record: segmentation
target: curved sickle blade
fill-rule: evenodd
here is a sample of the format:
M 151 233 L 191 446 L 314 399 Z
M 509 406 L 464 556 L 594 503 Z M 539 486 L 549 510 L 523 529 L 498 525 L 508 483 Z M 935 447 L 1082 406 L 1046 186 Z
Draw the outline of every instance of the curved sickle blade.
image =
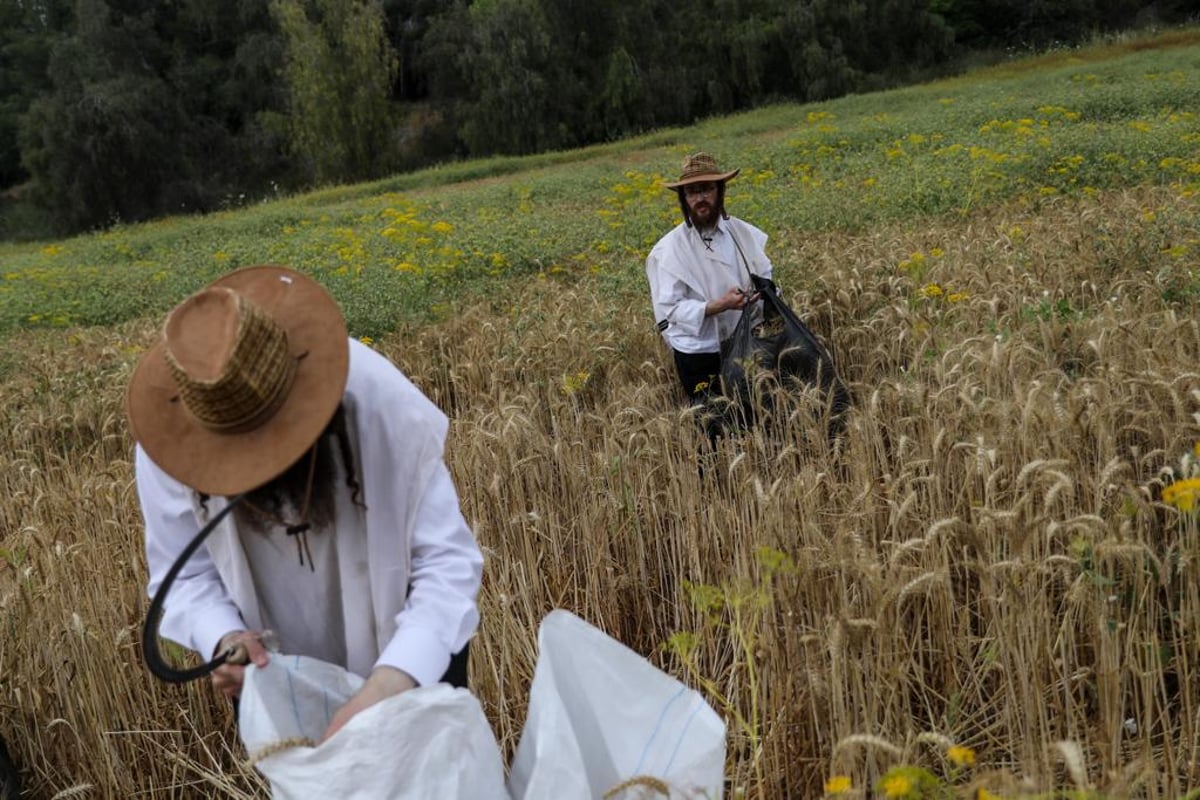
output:
M 210 662 L 186 669 L 177 669 L 166 662 L 158 647 L 158 627 L 167 594 L 182 568 L 207 537 L 230 511 L 243 499 L 244 495 L 238 495 L 230 500 L 197 534 L 178 556 L 156 591 L 147 614 L 142 633 L 142 649 L 147 666 L 156 677 L 169 683 L 182 683 L 206 676 L 225 663 L 244 663 L 248 660 L 245 645 L 236 645 L 219 654 Z M 235 660 L 240 651 L 241 661 Z

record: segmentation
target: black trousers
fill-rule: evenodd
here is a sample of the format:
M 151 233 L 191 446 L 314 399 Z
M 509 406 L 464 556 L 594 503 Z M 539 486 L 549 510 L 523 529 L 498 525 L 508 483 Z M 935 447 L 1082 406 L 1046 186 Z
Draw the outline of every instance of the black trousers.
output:
M 675 364 L 682 387 L 689 400 L 698 400 L 717 391 L 721 364 L 720 353 L 687 353 L 673 350 Z
M 442 678 L 441 682 L 450 684 L 453 688 L 469 688 L 468 681 L 469 642 L 457 653 L 452 655 L 449 666 Z

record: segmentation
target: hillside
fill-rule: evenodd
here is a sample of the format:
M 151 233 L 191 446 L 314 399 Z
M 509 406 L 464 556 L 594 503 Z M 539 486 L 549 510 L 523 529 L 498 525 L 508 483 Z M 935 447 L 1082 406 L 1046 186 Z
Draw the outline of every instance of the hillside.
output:
M 1164 503 L 1163 488 L 1200 473 L 1193 449 L 1200 436 L 1200 326 L 1196 321 L 1200 240 L 1200 34 L 1066 54 L 939 83 L 808 106 L 779 106 L 588 150 L 459 165 L 267 203 L 248 210 L 132 226 L 68 240 L 0 248 L 0 430 L 0 619 L 1 733 L 24 768 L 31 796 L 264 796 L 257 778 L 241 764 L 228 709 L 203 685 L 167 689 L 145 674 L 136 643 L 146 605 L 140 527 L 121 401 L 129 371 L 173 302 L 237 265 L 282 261 L 317 275 L 344 303 L 353 333 L 392 357 L 452 418 L 449 462 L 487 558 L 480 633 L 472 649 L 472 682 L 507 753 L 520 735 L 539 621 L 551 608 L 568 607 L 706 694 L 730 722 L 726 796 L 809 797 L 848 777 L 847 797 L 867 797 L 884 775 L 908 777 L 911 798 L 924 779 L 1010 798 L 1071 787 L 1114 797 L 1179 797 L 1200 786 L 1195 632 L 1200 624 L 1200 525 L 1188 499 Z M 658 184 L 699 148 L 742 170 L 727 196 L 730 211 L 766 229 L 783 294 L 829 344 L 857 401 L 844 438 L 830 448 L 805 395 L 773 422 L 703 453 L 691 411 L 674 403 L 672 368 L 652 327 L 641 268 L 646 250 L 679 216 L 673 197 Z

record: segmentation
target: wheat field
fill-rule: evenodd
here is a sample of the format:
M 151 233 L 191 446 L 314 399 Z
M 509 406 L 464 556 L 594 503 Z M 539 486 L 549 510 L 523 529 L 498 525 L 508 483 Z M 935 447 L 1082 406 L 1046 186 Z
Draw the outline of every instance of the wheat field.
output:
M 1116 797 L 1177 798 L 1200 786 L 1200 526 L 1160 499 L 1200 436 L 1200 327 L 1177 296 L 1195 263 L 1162 243 L 1194 240 L 1195 201 L 1165 187 L 1007 204 L 951 219 L 880 226 L 865 232 L 773 236 L 771 247 L 784 296 L 829 345 L 856 401 L 840 440 L 825 440 L 818 397 L 799 394 L 771 423 L 707 445 L 694 410 L 678 404 L 673 371 L 640 292 L 596 280 L 531 278 L 504 300 L 466 304 L 436 326 L 409 326 L 375 342 L 452 418 L 447 458 L 486 558 L 481 630 L 472 648 L 472 681 L 504 752 L 510 755 L 522 728 L 540 618 L 555 607 L 574 611 L 678 678 L 700 687 L 729 724 L 727 797 L 820 797 L 830 775 L 850 778 L 845 797 L 871 797 L 879 777 L 896 764 L 922 766 L 938 777 L 940 790 L 1014 797 L 1074 788 Z M 10 337 L 0 410 L 0 731 L 23 768 L 28 798 L 264 797 L 265 789 L 239 752 L 231 714 L 203 682 L 180 688 L 158 684 L 142 666 L 137 639 L 148 602 L 129 440 L 120 405 L 126 379 L 159 321 L 145 319 L 112 327 L 19 333 Z M 973 767 L 947 761 L 949 745 L 971 748 Z

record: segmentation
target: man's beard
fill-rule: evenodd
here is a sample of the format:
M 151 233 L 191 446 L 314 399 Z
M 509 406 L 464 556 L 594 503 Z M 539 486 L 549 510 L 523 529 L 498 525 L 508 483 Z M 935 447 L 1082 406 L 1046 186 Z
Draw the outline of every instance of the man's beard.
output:
M 234 512 L 240 528 L 265 534 L 282 520 L 285 525 L 296 525 L 307 522 L 315 531 L 330 526 L 333 522 L 335 510 L 335 483 L 337 476 L 334 447 L 337 437 L 327 431 L 316 441 L 316 465 L 312 465 L 313 452 L 311 448 L 276 478 L 246 493 L 246 503 L 239 504 Z M 306 495 L 310 494 L 310 470 L 314 470 L 311 479 L 311 494 L 308 498 L 307 514 L 304 514 Z
M 714 227 L 721 215 L 721 209 L 719 204 L 711 204 L 703 218 L 699 216 L 696 209 L 690 209 L 691 220 L 694 226 L 705 229 Z

